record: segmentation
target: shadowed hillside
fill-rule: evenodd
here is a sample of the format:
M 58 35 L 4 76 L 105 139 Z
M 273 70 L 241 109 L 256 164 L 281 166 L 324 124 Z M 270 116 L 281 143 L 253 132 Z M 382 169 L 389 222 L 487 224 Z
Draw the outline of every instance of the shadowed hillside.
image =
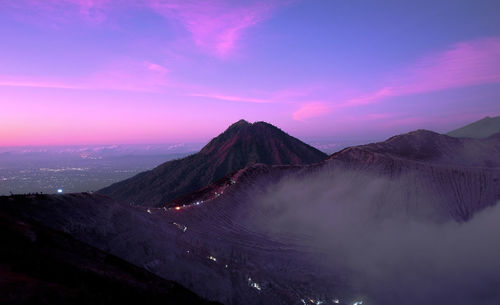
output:
M 30 199 L 25 196 L 0 197 L 0 233 L 2 241 L 2 251 L 0 251 L 0 304 L 42 304 L 53 305 L 62 304 L 174 304 L 217 304 L 205 301 L 190 291 L 176 283 L 165 280 L 143 269 L 133 265 L 113 255 L 106 253 L 73 238 L 68 234 L 46 227 L 20 215 L 9 208 L 9 204 L 20 205 L 30 200 L 45 200 L 48 196 L 34 196 Z

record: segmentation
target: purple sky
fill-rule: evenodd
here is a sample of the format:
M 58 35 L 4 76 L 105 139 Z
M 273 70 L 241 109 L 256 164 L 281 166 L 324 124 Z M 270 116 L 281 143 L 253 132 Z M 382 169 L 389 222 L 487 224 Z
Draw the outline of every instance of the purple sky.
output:
M 205 141 L 221 132 L 230 124 L 242 118 L 251 121 L 267 121 L 302 139 L 377 139 L 420 128 L 444 132 L 488 115 L 500 115 L 500 1 L 363 1 L 351 0 L 285 1 L 109 0 L 0 0 L 0 146 L 28 145 L 124 143 L 155 143 L 177 141 Z

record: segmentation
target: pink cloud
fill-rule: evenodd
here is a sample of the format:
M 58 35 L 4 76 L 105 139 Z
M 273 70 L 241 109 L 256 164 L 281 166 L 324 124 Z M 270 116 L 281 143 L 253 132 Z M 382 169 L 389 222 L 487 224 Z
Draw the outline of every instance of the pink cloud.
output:
M 160 89 L 174 84 L 168 79 L 168 69 L 158 64 L 146 61 L 138 61 L 122 58 L 90 75 L 80 78 L 60 80 L 49 77 L 25 77 L 0 75 L 0 86 L 17 87 L 49 88 L 95 90 L 100 89 L 107 90 L 136 91 L 152 92 Z
M 268 18 L 277 7 L 291 1 L 289 0 L 272 0 L 268 1 L 260 0 L 238 3 L 228 0 L 214 0 L 210 1 L 196 0 L 110 0 L 19 0 L 7 2 L 6 8 L 18 18 L 42 25 L 57 26 L 69 23 L 79 19 L 88 23 L 97 24 L 107 19 L 109 14 L 124 7 L 135 10 L 146 8 L 151 9 L 167 19 L 177 21 L 189 32 L 192 40 L 196 46 L 208 53 L 220 57 L 226 57 L 235 50 L 245 30 Z M 26 10 L 31 11 L 31 14 L 27 14 Z
M 372 93 L 353 98 L 338 106 L 342 107 L 355 106 L 375 103 L 386 98 L 390 97 L 424 93 L 448 89 L 492 83 L 500 83 L 500 37 L 493 37 L 458 43 L 441 52 L 436 52 L 422 58 L 415 63 L 391 78 L 387 83 L 388 85 Z
M 83 87 L 91 89 L 111 89 L 129 91 L 156 91 L 163 87 L 167 87 L 170 83 L 167 77 L 168 70 L 164 67 L 158 64 L 145 61 L 136 61 L 128 59 L 120 59 L 115 62 L 82 80 Z
M 149 62 L 145 62 L 145 64 L 148 70 L 152 71 L 157 72 L 160 74 L 165 74 L 169 71 L 166 68 L 158 64 L 153 63 Z
M 370 104 L 387 97 L 395 95 L 392 89 L 388 87 L 385 87 L 381 89 L 369 94 L 353 98 L 345 102 L 344 104 L 338 105 L 339 107 L 354 106 Z
M 325 86 L 322 84 L 313 84 L 306 86 L 299 86 L 282 88 L 278 90 L 268 91 L 259 90 L 253 92 L 260 97 L 249 96 L 245 94 L 236 94 L 238 95 L 217 92 L 217 93 L 210 92 L 210 90 L 206 88 L 199 88 L 204 93 L 194 93 L 188 94 L 189 96 L 202 97 L 226 101 L 244 102 L 253 103 L 262 103 L 285 104 L 296 105 L 306 103 L 312 100 L 321 99 L 324 95 Z
M 224 1 L 216 0 L 208 2 L 204 1 L 164 0 L 151 0 L 150 4 L 152 8 L 164 17 L 178 21 L 186 28 L 191 35 L 195 45 L 204 50 L 219 57 L 227 57 L 236 47 L 237 40 L 240 40 L 244 31 L 260 22 L 269 16 L 271 12 L 279 3 L 275 1 L 264 1 L 251 4 L 237 5 L 230 1 Z
M 402 72 L 402 81 L 394 80 L 395 94 L 402 95 L 434 91 L 453 88 L 500 82 L 500 37 L 492 37 L 457 43 L 444 51 L 431 54 L 423 58 Z
M 302 121 L 315 117 L 322 116 L 330 112 L 332 108 L 331 104 L 323 102 L 310 102 L 308 103 L 302 104 L 300 108 L 293 113 L 293 119 L 300 121 Z
M 390 96 L 394 93 L 391 88 L 384 88 L 372 93 L 359 96 L 354 98 L 349 99 L 342 103 L 336 103 L 323 101 L 321 102 L 309 102 L 304 104 L 297 110 L 293 113 L 292 117 L 296 120 L 302 121 L 311 118 L 323 116 L 331 112 L 342 108 L 358 106 L 370 104 L 374 103 L 386 97 Z M 367 119 L 376 119 L 381 118 L 381 115 L 374 115 L 372 116 L 368 116 Z
M 235 96 L 231 95 L 215 94 L 195 93 L 193 93 L 188 96 L 201 97 L 220 100 L 227 101 L 243 102 L 250 103 L 272 103 L 269 100 L 249 97 Z
M 433 53 L 422 58 L 395 75 L 391 76 L 383 87 L 373 92 L 348 98 L 342 102 L 323 105 L 316 110 L 314 104 L 310 106 L 306 105 L 304 109 L 300 109 L 294 114 L 294 118 L 303 116 L 310 117 L 315 117 L 327 114 L 331 110 L 349 107 L 354 107 L 377 103 L 391 97 L 403 96 L 477 85 L 493 83 L 500 83 L 500 37 L 492 37 L 457 43 L 442 51 Z
M 64 82 L 50 79 L 37 77 L 21 77 L 4 75 L 0 75 L 0 87 L 20 87 L 43 88 L 48 88 L 71 89 L 79 89 L 79 86 L 69 84 Z

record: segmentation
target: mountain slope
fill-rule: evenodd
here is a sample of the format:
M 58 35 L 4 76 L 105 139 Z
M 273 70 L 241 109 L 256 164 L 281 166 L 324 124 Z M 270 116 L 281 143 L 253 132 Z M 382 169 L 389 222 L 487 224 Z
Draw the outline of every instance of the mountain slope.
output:
M 487 117 L 447 133 L 448 136 L 463 138 L 461 137 L 476 138 L 485 138 L 490 136 L 496 133 L 500 132 L 500 116 L 492 117 L 487 116 Z
M 167 162 L 150 171 L 141 173 L 131 178 L 114 184 L 99 191 L 100 193 L 130 204 L 149 206 L 161 206 L 174 204 L 169 201 L 199 189 L 229 174 L 237 171 L 251 164 L 260 163 L 270 165 L 295 164 L 308 164 L 320 162 L 327 158 L 325 154 L 314 148 L 287 134 L 276 127 L 264 122 L 249 123 L 241 120 L 231 126 L 223 133 L 209 142 L 200 152 L 182 159 Z
M 17 197 L 0 197 L 0 234 L 2 241 L 2 250 L 0 254 L 0 304 L 124 304 L 216 304 L 205 301 L 190 291 L 176 283 L 162 279 L 146 270 L 128 263 L 117 257 L 99 250 L 73 238 L 68 234 L 49 228 L 20 215 L 10 208 L 8 202 L 15 204 L 23 204 L 29 198 Z M 37 201 L 48 197 L 32 196 Z

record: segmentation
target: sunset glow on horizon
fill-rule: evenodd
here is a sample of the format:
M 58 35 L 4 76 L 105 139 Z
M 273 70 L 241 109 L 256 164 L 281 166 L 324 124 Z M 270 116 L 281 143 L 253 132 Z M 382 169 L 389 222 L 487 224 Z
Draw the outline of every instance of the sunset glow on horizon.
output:
M 240 119 L 269 122 L 302 139 L 319 138 L 378 138 L 422 128 L 445 132 L 487 116 L 500 115 L 500 1 L 443 1 L 393 2 L 271 0 L 267 1 L 105 0 L 6 0 L 1 3 L 0 33 L 2 40 L 0 51 L 0 146 L 132 143 L 156 143 L 180 141 L 207 141 Z

